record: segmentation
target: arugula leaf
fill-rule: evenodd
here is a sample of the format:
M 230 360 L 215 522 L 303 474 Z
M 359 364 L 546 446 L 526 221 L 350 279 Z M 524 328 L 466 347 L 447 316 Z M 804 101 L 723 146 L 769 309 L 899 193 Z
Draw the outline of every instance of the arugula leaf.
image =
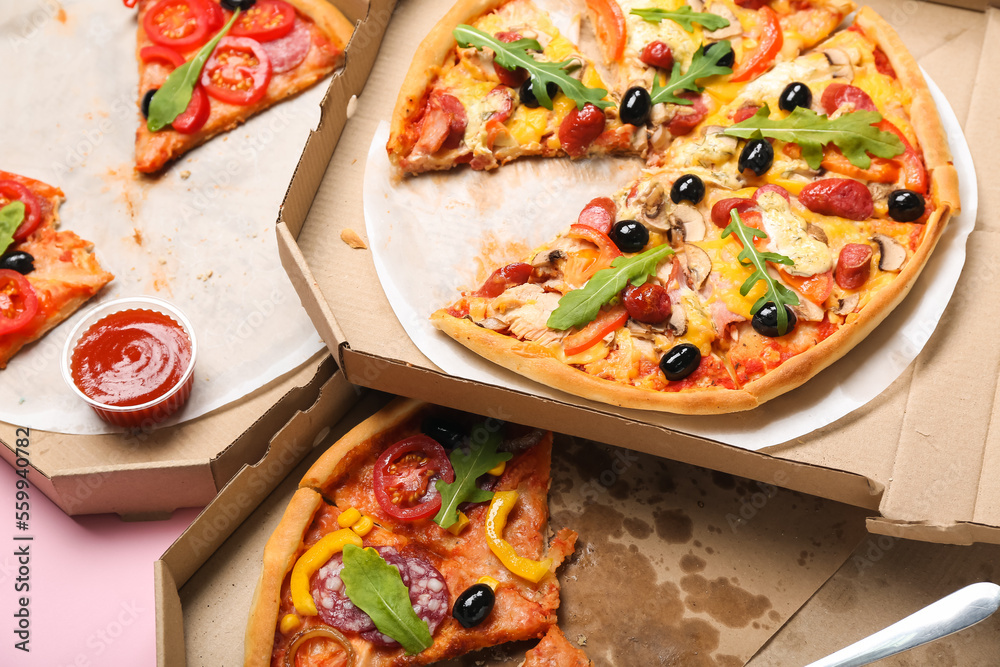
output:
M 348 543 L 343 550 L 343 568 L 340 574 L 348 597 L 354 605 L 369 615 L 379 631 L 399 642 L 409 654 L 415 654 L 430 647 L 433 641 L 427 622 L 418 617 L 411 604 L 408 590 L 402 580 L 398 568 L 389 564 L 372 548 L 364 549 Z
M 476 479 L 503 462 L 510 460 L 513 455 L 508 452 L 497 452 L 497 448 L 501 441 L 500 433 L 486 429 L 485 425 L 480 425 L 473 429 L 473 440 L 470 451 L 465 452 L 460 446 L 453 450 L 449 457 L 456 476 L 454 482 L 448 483 L 443 480 L 437 480 L 436 487 L 441 494 L 442 504 L 441 508 L 434 518 L 434 522 L 447 529 L 458 521 L 457 506 L 464 502 L 485 502 L 492 499 L 493 492 L 482 490 L 476 486 Z M 486 435 L 481 444 L 477 442 L 479 434 Z
M 172 122 L 186 110 L 205 64 L 218 43 L 228 32 L 242 11 L 238 8 L 231 18 L 216 35 L 212 40 L 205 44 L 191 60 L 176 68 L 169 76 L 150 101 L 147 120 L 147 128 L 152 132 L 159 131 Z
M 596 272 L 585 285 L 564 295 L 558 302 L 558 306 L 549 317 L 546 324 L 552 329 L 565 330 L 575 326 L 581 326 L 594 320 L 601 308 L 624 289 L 629 281 L 635 286 L 643 285 L 650 274 L 654 274 L 658 263 L 663 259 L 674 254 L 669 244 L 662 244 L 630 258 L 622 256 L 615 259 L 610 267 Z
M 528 49 L 541 51 L 542 47 L 536 39 L 521 39 L 511 43 L 505 43 L 484 32 L 463 23 L 453 30 L 453 36 L 462 48 L 475 47 L 478 51 L 487 48 L 493 49 L 495 61 L 503 67 L 512 71 L 519 67 L 524 68 L 530 75 L 534 94 L 539 103 L 547 109 L 552 110 L 552 101 L 546 90 L 546 84 L 554 83 L 581 109 L 589 102 L 602 109 L 613 106 L 611 102 L 603 99 L 607 94 L 606 90 L 598 88 L 590 88 L 570 76 L 566 68 L 576 64 L 572 59 L 559 62 L 548 62 L 536 60 L 532 55 L 528 53 Z
M 765 261 L 785 265 L 794 265 L 793 260 L 781 254 L 760 251 L 753 244 L 753 238 L 769 238 L 764 231 L 744 225 L 735 207 L 731 212 L 731 221 L 723 231 L 721 237 L 726 238 L 734 232 L 744 246 L 738 257 L 740 264 L 747 267 L 754 266 L 756 270 L 744 281 L 740 288 L 741 295 L 746 296 L 757 282 L 763 280 L 767 288 L 765 294 L 756 301 L 750 310 L 754 315 L 768 302 L 774 302 L 777 307 L 778 333 L 783 336 L 788 330 L 788 317 L 784 305 L 793 306 L 799 304 L 798 296 L 789 288 L 773 279 L 767 271 Z
M 26 209 L 25 204 L 19 200 L 15 200 L 0 208 L 0 253 L 3 253 L 14 241 L 13 235 L 24 220 Z
M 681 67 L 679 62 L 675 60 L 671 74 L 666 86 L 661 86 L 659 82 L 659 75 L 654 77 L 651 99 L 652 104 L 664 102 L 685 105 L 693 105 L 692 101 L 677 96 L 674 92 L 684 90 L 695 92 L 700 92 L 704 87 L 697 84 L 697 80 L 716 75 L 730 74 L 733 70 L 729 67 L 720 66 L 716 63 L 732 50 L 731 44 L 724 40 L 716 43 L 710 55 L 705 55 L 705 45 L 701 46 L 695 53 L 691 63 L 685 74 L 681 75 Z
M 705 12 L 694 12 L 690 6 L 683 5 L 676 10 L 667 10 L 655 7 L 631 9 L 630 14 L 639 16 L 644 20 L 651 23 L 660 23 L 663 19 L 668 19 L 678 24 L 683 29 L 689 33 L 693 32 L 693 24 L 697 23 L 703 26 L 707 31 L 714 31 L 729 26 L 730 22 L 722 16 Z
M 871 164 L 869 153 L 878 157 L 891 158 L 904 152 L 906 147 L 895 133 L 883 131 L 873 125 L 883 118 L 878 112 L 860 111 L 846 113 L 832 120 L 807 108 L 797 106 L 787 118 L 772 120 L 768 118 L 770 111 L 766 103 L 754 116 L 725 130 L 724 134 L 741 138 L 747 138 L 759 131 L 763 136 L 797 144 L 801 147 L 803 157 L 812 169 L 820 168 L 823 155 L 823 146 L 829 143 L 835 144 L 854 166 L 867 170 Z

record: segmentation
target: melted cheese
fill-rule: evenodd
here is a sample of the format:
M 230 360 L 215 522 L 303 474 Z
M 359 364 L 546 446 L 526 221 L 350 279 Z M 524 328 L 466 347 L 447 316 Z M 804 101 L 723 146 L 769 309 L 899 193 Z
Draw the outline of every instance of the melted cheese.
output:
M 686 290 L 680 297 L 687 317 L 688 326 L 684 335 L 678 339 L 683 342 L 690 343 L 698 347 L 703 356 L 711 353 L 712 342 L 716 337 L 711 319 L 705 311 L 701 303 L 695 294 Z

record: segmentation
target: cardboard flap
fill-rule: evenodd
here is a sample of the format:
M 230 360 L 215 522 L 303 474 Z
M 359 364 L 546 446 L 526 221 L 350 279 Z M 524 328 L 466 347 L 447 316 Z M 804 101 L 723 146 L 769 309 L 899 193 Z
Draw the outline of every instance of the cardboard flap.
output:
M 361 396 L 361 390 L 347 383 L 339 372 L 324 385 L 316 402 L 308 409 L 298 412 L 269 441 L 267 452 L 257 463 L 246 465 L 224 488 L 212 505 L 211 520 L 194 522 L 162 556 L 162 560 L 169 566 L 177 584 L 181 586 L 251 513 L 257 504 L 251 500 L 255 493 L 270 492 L 309 451 L 326 437 L 330 430 Z M 209 510 L 208 506 L 198 517 L 204 517 Z
M 162 559 L 153 563 L 154 573 L 154 595 L 155 599 L 157 663 L 157 667 L 184 667 L 185 663 L 183 616 L 182 608 L 177 586 L 169 567 Z

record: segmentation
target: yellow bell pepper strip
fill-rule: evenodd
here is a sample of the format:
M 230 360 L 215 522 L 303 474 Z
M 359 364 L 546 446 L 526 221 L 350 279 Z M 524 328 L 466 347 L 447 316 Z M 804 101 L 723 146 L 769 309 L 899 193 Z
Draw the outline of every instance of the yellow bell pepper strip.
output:
M 487 474 L 498 477 L 504 473 L 506 466 L 506 461 L 502 461 L 496 466 L 487 471 Z
M 468 516 L 464 512 L 458 511 L 458 521 L 450 526 L 446 530 L 457 537 L 470 523 Z
M 499 585 L 499 581 L 494 578 L 487 575 L 484 575 L 477 580 L 476 584 L 484 584 L 488 586 L 495 592 Z
M 485 527 L 487 542 L 491 550 L 511 572 L 534 583 L 538 583 L 549 571 L 553 560 L 549 558 L 540 561 L 536 561 L 519 556 L 515 551 L 512 545 L 503 538 L 503 531 L 509 514 L 518 500 L 519 495 L 517 491 L 504 491 L 495 493 L 488 510 Z
M 316 616 L 318 612 L 310 588 L 310 578 L 318 570 L 335 554 L 341 551 L 346 544 L 353 544 L 358 547 L 362 547 L 362 538 L 350 529 L 345 528 L 326 535 L 317 542 L 298 559 L 293 568 L 290 583 L 293 604 L 297 612 L 304 616 Z

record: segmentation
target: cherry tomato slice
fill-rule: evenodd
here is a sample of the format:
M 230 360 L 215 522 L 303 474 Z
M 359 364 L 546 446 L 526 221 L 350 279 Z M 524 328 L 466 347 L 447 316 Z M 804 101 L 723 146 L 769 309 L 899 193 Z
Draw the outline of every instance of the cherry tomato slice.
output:
M 834 282 L 832 269 L 827 272 L 806 277 L 795 276 L 779 268 L 778 270 L 784 280 L 791 286 L 815 304 L 822 305 L 830 295 Z
M 15 271 L 7 269 L 0 269 L 0 336 L 16 332 L 25 327 L 34 317 L 38 310 L 38 300 L 35 292 L 29 281 L 22 275 Z
M 265 51 L 256 40 L 245 37 L 226 37 L 221 40 L 206 64 L 200 80 L 209 96 L 229 104 L 244 106 L 254 104 L 264 97 L 271 77 L 272 69 L 270 61 Z
M 454 481 L 454 471 L 443 447 L 430 437 L 420 434 L 401 440 L 385 450 L 375 463 L 373 474 L 375 497 L 382 510 L 392 518 L 407 521 L 416 521 L 434 516 L 441 507 L 441 497 L 434 483 L 440 478 L 449 483 Z
M 587 0 L 588 9 L 592 12 L 597 36 L 602 46 L 602 50 L 607 61 L 618 61 L 622 56 L 626 41 L 626 25 L 624 16 L 621 8 L 616 0 Z
M 205 4 L 200 0 L 161 0 L 147 11 L 143 18 L 143 27 L 147 35 L 154 43 L 184 51 L 202 45 L 209 40 L 212 18 Z
M 926 194 L 928 186 L 928 175 L 921 156 L 915 150 L 901 131 L 890 121 L 884 119 L 875 125 L 881 130 L 894 133 L 902 142 L 905 149 L 904 153 L 892 159 L 902 165 L 906 188 L 921 194 Z
M 182 55 L 172 48 L 160 45 L 144 46 L 140 51 L 140 58 L 143 62 L 148 63 L 154 61 L 160 61 L 175 68 L 184 64 L 185 60 Z
M 259 0 L 255 5 L 243 12 L 231 29 L 230 34 L 236 37 L 248 37 L 263 42 L 279 39 L 287 35 L 292 31 L 296 16 L 294 7 L 283 0 Z
M 608 310 L 601 310 L 597 318 L 588 324 L 581 330 L 570 335 L 564 340 L 564 351 L 567 356 L 571 356 L 587 350 L 610 333 L 625 325 L 629 317 L 629 313 L 624 305 L 619 304 Z
M 15 242 L 23 241 L 38 227 L 41 221 L 41 202 L 29 188 L 14 180 L 0 180 L 0 207 L 6 206 L 10 202 L 18 200 L 24 203 L 25 209 L 24 219 L 15 231 L 13 237 Z
M 778 16 L 769 6 L 763 6 L 757 11 L 761 22 L 759 39 L 757 47 L 745 55 L 734 71 L 730 81 L 736 82 L 746 81 L 767 70 L 783 46 L 783 35 Z
M 202 128 L 208 120 L 210 113 L 210 102 L 203 86 L 197 84 L 193 90 L 191 99 L 186 109 L 171 122 L 171 127 L 176 131 L 182 134 L 193 134 Z
M 213 36 L 224 25 L 227 19 L 221 6 L 212 0 L 198 0 L 205 5 L 206 11 L 209 18 L 209 31 Z

